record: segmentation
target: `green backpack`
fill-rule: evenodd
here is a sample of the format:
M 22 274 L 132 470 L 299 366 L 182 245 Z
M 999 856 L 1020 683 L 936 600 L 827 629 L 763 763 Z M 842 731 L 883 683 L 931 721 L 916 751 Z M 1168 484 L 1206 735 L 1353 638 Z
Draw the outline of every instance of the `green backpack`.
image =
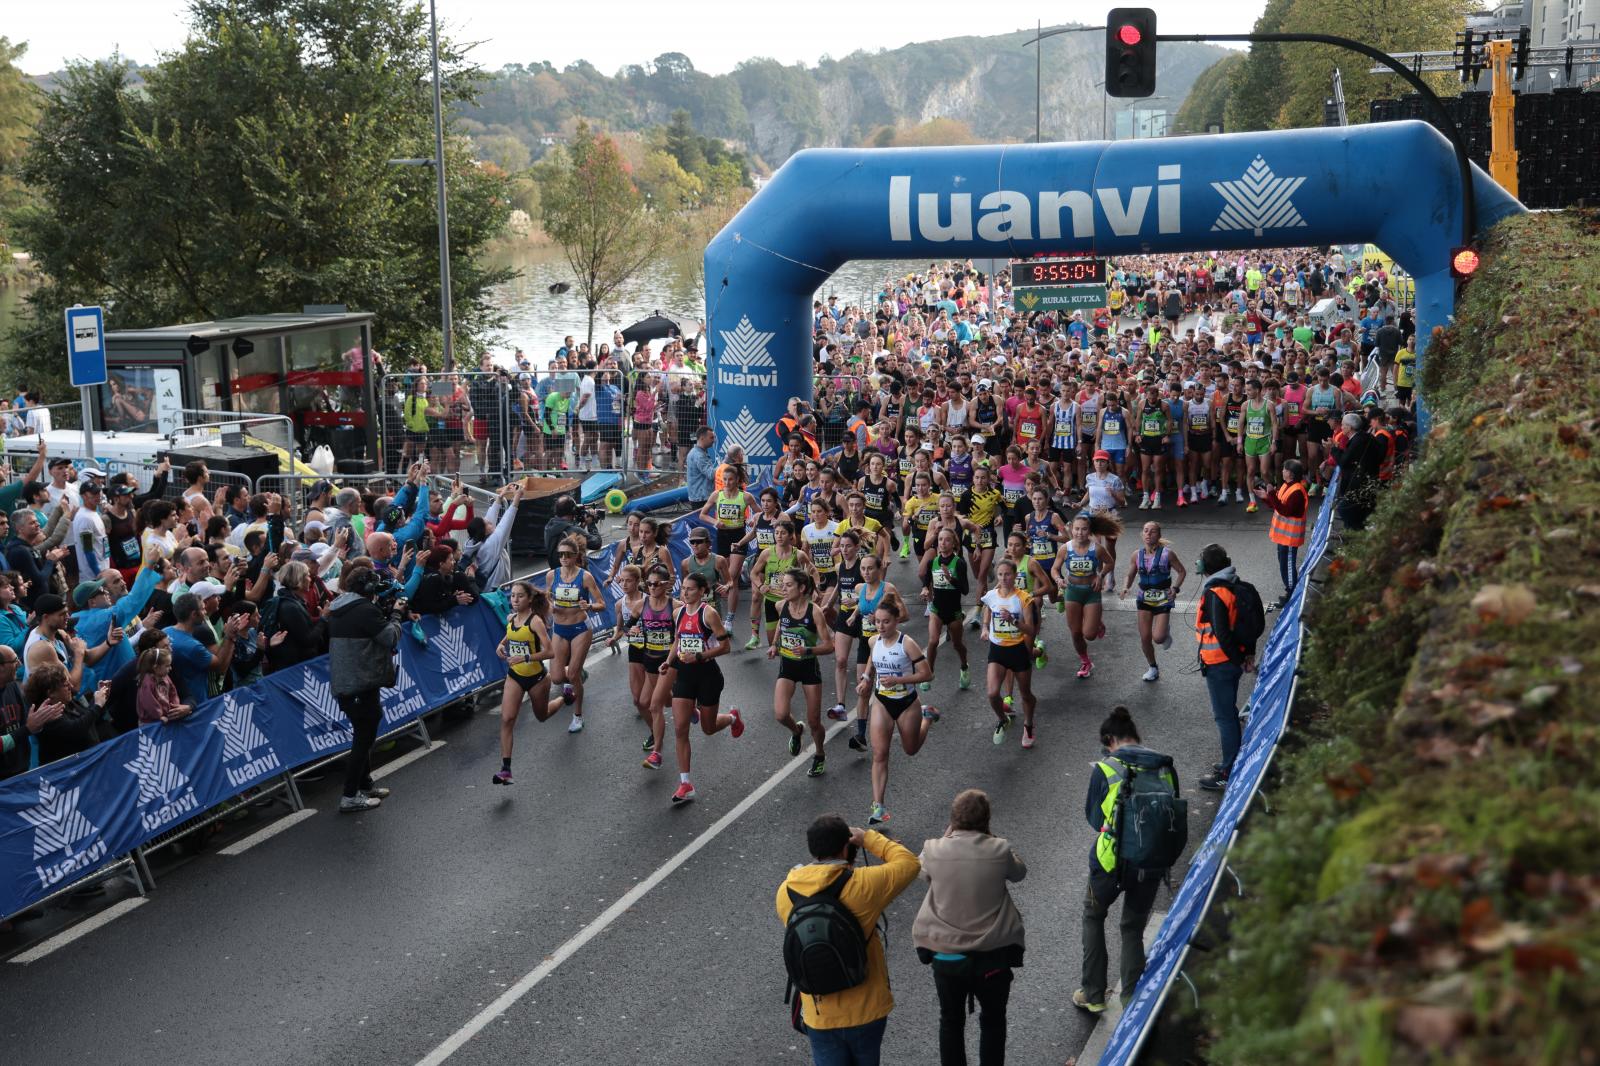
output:
M 1171 756 L 1160 755 L 1139 759 L 1137 764 L 1118 758 L 1126 773 L 1117 798 L 1114 820 L 1119 867 L 1164 871 L 1176 864 L 1187 844 L 1188 824 L 1187 801 L 1179 797 L 1176 787 L 1168 783 L 1164 770 L 1176 777 Z

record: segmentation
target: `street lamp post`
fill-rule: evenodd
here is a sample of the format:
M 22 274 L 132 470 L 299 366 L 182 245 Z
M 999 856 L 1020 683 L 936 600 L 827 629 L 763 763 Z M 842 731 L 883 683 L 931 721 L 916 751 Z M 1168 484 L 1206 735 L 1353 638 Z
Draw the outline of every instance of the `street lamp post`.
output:
M 1045 31 L 1039 30 L 1033 39 L 1024 43 L 1021 47 L 1036 46 L 1036 126 L 1035 143 L 1042 143 L 1042 46 L 1040 42 L 1050 37 L 1073 32 L 1104 31 L 1105 26 L 1081 26 L 1079 27 L 1063 27 Z
M 439 64 L 439 48 L 435 0 L 429 0 L 432 58 L 435 152 L 435 167 L 437 182 L 437 204 L 443 352 L 443 366 L 446 373 L 452 371 L 454 362 L 451 289 L 445 161 L 442 116 L 442 89 Z

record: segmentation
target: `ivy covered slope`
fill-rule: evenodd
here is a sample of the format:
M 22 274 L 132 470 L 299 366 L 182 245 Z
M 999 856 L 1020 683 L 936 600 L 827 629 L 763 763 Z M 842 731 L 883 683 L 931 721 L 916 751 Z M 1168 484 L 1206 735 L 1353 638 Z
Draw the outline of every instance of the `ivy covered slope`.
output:
M 1228 943 L 1208 958 L 1202 999 L 1211 1062 L 1240 1064 L 1585 1063 L 1600 1061 L 1600 430 L 1600 219 L 1569 213 L 1525 216 L 1497 227 L 1481 275 L 1467 287 L 1456 325 L 1434 341 L 1423 380 L 1437 418 L 1423 457 L 1389 493 L 1367 533 L 1350 536 L 1311 615 L 1295 724 L 1281 753 L 1272 816 L 1253 815 L 1233 860 L 1248 894 L 1230 903 Z

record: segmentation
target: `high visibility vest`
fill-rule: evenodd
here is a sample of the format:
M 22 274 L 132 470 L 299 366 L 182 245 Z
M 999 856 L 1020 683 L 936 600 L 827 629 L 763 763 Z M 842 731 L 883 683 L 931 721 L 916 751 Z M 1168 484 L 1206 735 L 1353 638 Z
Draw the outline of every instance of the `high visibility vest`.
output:
M 1095 859 L 1105 873 L 1114 872 L 1117 864 L 1115 826 L 1114 822 L 1117 799 L 1126 776 L 1121 761 L 1114 759 L 1110 762 L 1098 762 L 1097 767 L 1106 777 L 1108 786 L 1106 795 L 1101 805 L 1102 825 L 1095 846 Z
M 1214 591 L 1219 601 L 1224 605 L 1228 618 L 1230 630 L 1237 625 L 1237 600 L 1232 590 L 1220 583 L 1202 590 L 1200 606 L 1196 615 L 1196 633 L 1199 644 L 1199 656 L 1204 665 L 1219 665 L 1229 661 L 1229 656 L 1220 643 L 1206 613 L 1206 592 Z
M 869 447 L 875 440 L 871 424 L 859 416 L 855 416 L 847 425 L 847 431 L 850 436 L 858 436 L 858 430 L 865 430 L 864 436 L 858 437 L 862 448 Z
M 774 430 L 780 441 L 786 443 L 791 435 L 798 430 L 798 421 L 791 416 L 786 415 L 777 420 Z
M 1299 547 L 1305 542 L 1305 514 L 1298 518 L 1286 516 L 1274 509 L 1268 537 L 1276 544 L 1289 547 Z M 1296 493 L 1306 497 L 1306 488 L 1298 482 L 1280 486 L 1276 492 L 1279 503 L 1287 504 Z
M 1383 441 L 1385 448 L 1385 454 L 1379 468 L 1378 476 L 1381 481 L 1388 481 L 1392 479 L 1394 472 L 1394 462 L 1397 449 L 1397 442 L 1394 432 L 1387 426 L 1374 432 L 1374 436 Z

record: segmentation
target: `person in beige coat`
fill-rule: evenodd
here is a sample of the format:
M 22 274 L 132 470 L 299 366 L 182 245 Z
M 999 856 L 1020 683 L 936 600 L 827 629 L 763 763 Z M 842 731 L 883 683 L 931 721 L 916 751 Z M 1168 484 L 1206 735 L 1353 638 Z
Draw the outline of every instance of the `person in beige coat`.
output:
M 922 876 L 930 885 L 912 928 L 913 943 L 922 962 L 931 964 L 940 1007 L 940 1066 L 966 1066 L 965 1026 L 969 1003 L 975 1001 L 979 1010 L 980 1066 L 1002 1066 L 1005 1054 L 1007 1005 L 1013 969 L 1022 965 L 1024 946 L 1023 920 L 1009 894 L 1008 883 L 1023 880 L 1027 867 L 1005 839 L 990 834 L 990 801 L 983 791 L 969 788 L 953 801 L 949 826 L 941 838 L 926 841 L 920 859 Z

